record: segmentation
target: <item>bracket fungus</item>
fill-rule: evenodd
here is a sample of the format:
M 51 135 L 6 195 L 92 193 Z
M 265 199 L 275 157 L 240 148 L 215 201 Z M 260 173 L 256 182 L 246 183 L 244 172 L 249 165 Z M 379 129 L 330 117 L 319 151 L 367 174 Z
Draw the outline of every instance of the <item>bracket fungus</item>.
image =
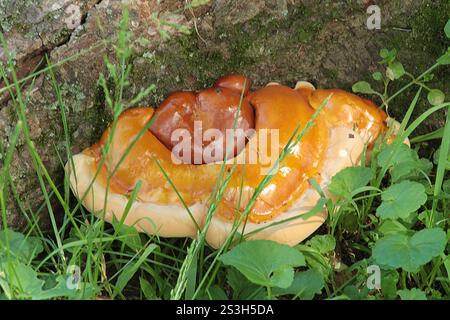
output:
M 311 179 L 315 180 L 325 193 L 332 177 L 343 168 L 359 164 L 366 148 L 370 151 L 378 137 L 387 133 L 387 115 L 372 102 L 350 93 L 337 89 L 328 90 L 316 89 L 310 83 L 299 81 L 294 89 L 274 82 L 254 91 L 250 90 L 250 82 L 245 76 L 229 75 L 218 80 L 213 87 L 195 92 L 181 91 L 170 94 L 157 110 L 150 107 L 139 107 L 126 110 L 118 118 L 113 135 L 110 128 L 104 132 L 99 142 L 73 157 L 66 166 L 72 190 L 87 209 L 109 221 L 115 218 L 135 227 L 140 231 L 165 237 L 196 237 L 198 228 L 203 228 L 209 207 L 213 205 L 212 215 L 206 235 L 206 241 L 214 248 L 221 246 L 230 234 L 236 221 L 241 221 L 237 230 L 253 239 L 267 239 L 290 245 L 298 244 L 316 230 L 328 217 L 325 209 L 306 219 L 294 218 L 310 211 L 321 197 L 311 184 Z M 221 176 L 226 178 L 220 198 L 217 203 L 210 200 Z M 139 181 L 140 187 L 131 206 L 125 209 Z M 278 157 L 284 153 L 283 159 L 277 164 Z M 295 135 L 300 132 L 303 136 L 296 140 Z M 261 186 L 268 173 L 271 177 Z M 196 122 L 201 123 L 201 129 L 196 129 Z

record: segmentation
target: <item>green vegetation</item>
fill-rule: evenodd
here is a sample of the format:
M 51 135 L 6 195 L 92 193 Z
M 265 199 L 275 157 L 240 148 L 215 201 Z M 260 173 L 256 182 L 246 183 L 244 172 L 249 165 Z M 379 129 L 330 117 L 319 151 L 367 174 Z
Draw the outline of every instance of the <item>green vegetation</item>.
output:
M 378 140 L 374 148 L 371 162 L 345 169 L 333 177 L 328 190 L 335 196 L 332 200 L 323 195 L 314 209 L 298 220 L 314 214 L 325 206 L 330 215 L 324 226 L 304 243 L 291 247 L 268 241 L 246 240 L 238 236 L 236 227 L 221 249 L 213 250 L 205 245 L 204 239 L 209 220 L 214 213 L 230 174 L 222 171 L 212 195 L 205 229 L 198 230 L 197 239 L 165 239 L 138 233 L 134 228 L 124 225 L 122 220 L 107 224 L 85 210 L 78 200 L 71 196 L 66 176 L 63 186 L 58 186 L 49 175 L 31 138 L 26 116 L 27 97 L 22 94 L 22 82 L 17 78 L 12 60 L 1 37 L 9 65 L 0 67 L 0 73 L 10 94 L 17 114 L 17 120 L 7 145 L 0 145 L 0 207 L 3 225 L 0 231 L 0 299 L 94 299 L 100 297 L 123 299 L 414 299 L 450 299 L 450 259 L 448 247 L 450 216 L 450 181 L 447 174 L 450 158 L 450 122 L 448 117 L 444 127 L 435 132 L 413 137 L 411 149 L 403 144 L 404 139 L 413 135 L 428 117 L 442 110 L 448 110 L 450 105 L 441 89 L 429 86 L 438 69 L 448 68 L 450 61 L 450 49 L 418 75 L 408 72 L 398 59 L 396 49 L 380 50 L 380 70 L 372 74 L 373 82 L 361 81 L 352 86 L 355 92 L 374 95 L 382 101 L 381 107 L 388 111 L 393 102 L 412 90 L 414 97 L 408 104 L 397 136 L 391 144 Z M 24 146 L 29 151 L 44 198 L 43 209 L 47 211 L 51 221 L 52 232 L 43 232 L 36 220 L 37 212 L 29 214 L 29 227 L 20 233 L 10 229 L 7 224 L 6 195 L 14 190 L 16 182 L 11 179 L 10 171 L 12 155 L 20 139 L 24 141 Z M 135 105 L 155 90 L 153 83 L 131 99 L 124 99 L 124 89 L 129 86 L 131 50 L 127 11 L 124 11 L 117 42 L 115 63 L 105 59 L 108 75 L 102 74 L 99 80 L 105 105 L 110 109 L 112 117 L 112 137 L 119 114 L 128 106 Z M 54 75 L 55 66 L 49 61 L 45 71 L 52 80 L 60 116 L 65 136 L 64 154 L 57 155 L 71 163 L 72 152 L 66 108 L 60 87 Z M 430 159 L 419 157 L 421 144 L 432 139 L 438 141 L 439 147 Z M 303 130 L 297 129 L 279 159 L 280 164 L 308 127 Z M 262 186 L 272 178 L 268 175 L 256 192 L 240 219 L 245 219 Z M 52 207 L 52 199 L 60 204 L 64 217 L 62 223 L 57 223 L 57 214 Z M 414 111 L 421 100 L 429 107 L 415 118 Z M 374 267 L 380 270 L 380 282 L 371 283 Z M 139 183 L 130 196 L 125 216 L 137 194 Z M 297 41 L 309 36 L 299 30 Z M 443 31 L 450 38 L 450 21 Z M 104 152 L 110 147 L 111 139 L 105 143 Z M 27 79 L 34 83 L 33 76 Z

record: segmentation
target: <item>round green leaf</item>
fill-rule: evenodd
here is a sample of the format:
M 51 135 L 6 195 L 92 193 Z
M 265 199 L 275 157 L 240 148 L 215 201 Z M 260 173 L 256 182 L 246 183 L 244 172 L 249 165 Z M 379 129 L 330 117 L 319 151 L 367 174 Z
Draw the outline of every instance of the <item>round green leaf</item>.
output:
M 382 271 L 381 284 L 381 290 L 385 299 L 391 300 L 396 298 L 397 294 L 397 283 L 399 279 L 399 275 L 397 271 L 393 270 L 384 270 Z
M 440 153 L 441 148 L 440 147 L 434 152 L 433 157 L 433 162 L 437 165 L 439 163 Z M 450 150 L 446 160 L 445 165 L 446 170 L 450 170 Z
M 431 90 L 430 90 L 427 97 L 430 104 L 433 105 L 438 105 L 442 104 L 445 100 L 445 95 L 441 90 L 437 89 L 433 89 Z
M 334 250 L 336 246 L 336 240 L 334 236 L 332 235 L 316 235 L 308 241 L 305 244 L 316 250 L 322 254 L 324 254 L 330 252 Z
M 404 233 L 408 231 L 408 229 L 400 222 L 396 220 L 385 220 L 377 228 L 378 232 L 384 235 L 393 234 Z
M 401 78 L 405 73 L 405 71 L 403 65 L 399 62 L 397 61 L 390 64 L 386 71 L 386 76 L 391 80 L 393 80 Z
M 373 177 L 373 173 L 372 169 L 366 167 L 356 166 L 346 168 L 337 173 L 331 180 L 328 190 L 335 195 L 346 197 L 351 197 L 353 192 L 358 189 L 362 187 L 366 186 Z
M 392 63 L 396 58 L 397 54 L 397 50 L 395 49 L 389 50 L 384 48 L 380 50 L 380 57 L 384 59 L 380 62 L 383 63 Z
M 411 272 L 416 272 L 419 267 L 429 262 L 432 258 L 441 255 L 445 248 L 447 240 L 445 232 L 439 228 L 433 228 L 419 231 L 410 237 L 405 234 L 392 234 L 384 237 L 378 240 L 373 248 L 372 255 L 377 264 L 395 269 L 402 268 L 406 271 Z
M 432 80 L 433 80 L 434 76 L 434 74 L 430 73 L 426 74 L 423 77 L 423 82 L 428 82 Z
M 411 149 L 405 144 L 397 145 L 391 144 L 384 147 L 378 155 L 377 159 L 379 167 L 387 167 L 391 168 L 390 173 L 394 182 L 411 174 L 418 170 L 424 170 L 425 163 L 419 159 L 416 151 Z
M 425 294 L 422 290 L 416 288 L 412 288 L 411 290 L 406 289 L 400 290 L 397 292 L 401 299 L 402 300 L 427 300 L 427 298 Z
M 374 91 L 371 87 L 369 83 L 365 81 L 359 81 L 352 86 L 352 89 L 354 93 L 362 93 L 366 94 L 373 93 Z
M 424 186 L 417 182 L 405 180 L 397 184 L 394 184 L 383 192 L 381 197 L 383 202 L 377 209 L 376 212 L 379 217 L 383 219 L 399 219 L 397 218 L 407 219 L 410 214 L 418 209 L 426 202 L 427 198 Z
M 377 71 L 378 72 L 374 72 L 372 75 L 372 78 L 377 81 L 383 80 L 382 79 L 382 73 Z
M 380 57 L 384 59 L 388 57 L 389 54 L 389 50 L 385 48 L 382 48 L 379 53 Z
M 253 283 L 265 286 L 285 288 L 290 286 L 294 278 L 294 272 L 293 267 L 305 266 L 305 259 L 302 253 L 292 247 L 267 240 L 254 240 L 243 242 L 219 258 L 226 265 L 231 265 L 237 269 L 249 279 Z

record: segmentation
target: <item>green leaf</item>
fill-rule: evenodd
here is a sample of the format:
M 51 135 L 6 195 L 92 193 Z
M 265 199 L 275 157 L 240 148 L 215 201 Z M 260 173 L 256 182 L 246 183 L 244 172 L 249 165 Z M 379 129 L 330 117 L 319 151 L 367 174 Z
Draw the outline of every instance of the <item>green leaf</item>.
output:
M 446 270 L 449 281 L 450 279 L 450 256 L 446 256 L 444 260 L 444 266 Z
M 366 285 L 362 288 L 360 288 L 354 285 L 347 285 L 343 290 L 344 295 L 351 300 L 371 300 L 376 299 L 372 296 L 369 296 L 369 290 Z
M 123 291 L 123 290 L 127 284 L 138 270 L 140 266 L 144 263 L 147 258 L 154 250 L 159 247 L 155 244 L 151 244 L 145 248 L 144 252 L 140 255 L 138 260 L 134 263 L 130 262 L 125 266 L 119 276 L 114 289 L 113 296 L 115 296 Z
M 391 80 L 395 80 L 401 78 L 405 73 L 405 71 L 403 65 L 399 62 L 397 61 L 390 64 L 386 71 L 386 76 Z
M 391 167 L 399 164 L 404 165 L 409 162 L 413 162 L 413 156 L 411 152 L 412 150 L 407 146 L 403 144 L 399 145 L 390 144 L 383 147 L 377 158 L 379 167 Z
M 354 191 L 358 189 L 367 185 L 369 181 L 373 178 L 373 173 L 372 169 L 366 167 L 356 166 L 354 167 L 348 167 L 342 170 L 332 177 L 331 182 L 329 186 L 329 191 L 335 195 L 340 196 L 347 198 L 351 198 Z
M 399 275 L 397 271 L 393 270 L 382 270 L 381 285 L 381 290 L 385 299 L 395 299 L 397 295 L 397 283 L 399 279 Z
M 38 238 L 30 236 L 26 237 L 22 234 L 9 229 L 4 230 L 0 230 L 0 258 L 8 256 L 8 248 L 9 250 L 9 257 L 12 257 L 18 259 L 22 262 L 26 263 L 30 261 L 40 253 L 43 251 L 42 241 Z M 8 236 L 9 248 L 7 246 L 6 238 Z
M 74 299 L 78 300 L 84 298 L 90 298 L 94 296 L 94 290 L 90 284 L 82 283 L 79 284 L 80 289 L 69 289 L 66 282 L 66 278 L 62 276 L 58 276 L 56 280 L 57 282 L 55 286 L 49 289 L 45 290 L 41 292 L 36 296 L 32 299 L 46 300 L 56 298 L 67 298 Z
M 294 276 L 294 272 L 293 267 L 304 266 L 305 260 L 304 255 L 292 247 L 267 240 L 251 240 L 240 244 L 219 258 L 224 264 L 233 266 L 246 276 L 253 283 L 265 286 L 285 288 L 289 287 L 293 280 Z
M 381 223 L 377 229 L 381 234 L 385 235 L 401 233 L 406 233 L 408 230 L 402 223 L 396 220 L 386 220 Z
M 237 269 L 233 268 L 227 268 L 227 281 L 230 286 L 233 290 L 233 300 L 259 300 L 267 298 L 267 293 L 266 288 L 262 287 L 251 282 L 241 273 Z
M 404 234 L 394 234 L 386 236 L 378 240 L 373 248 L 372 255 L 374 259 L 379 265 L 391 268 L 402 268 L 406 271 L 411 272 L 416 272 L 419 267 L 429 262 L 432 258 L 440 255 L 444 251 L 447 240 L 445 232 L 439 228 L 433 228 L 431 229 L 425 229 L 415 233 L 412 237 Z
M 372 75 L 372 78 L 377 81 L 378 81 L 382 80 L 382 76 L 383 77 L 381 72 L 377 71 L 378 72 L 374 72 Z
M 443 183 L 442 187 L 443 191 L 447 194 L 450 194 L 450 180 L 445 180 Z
M 434 74 L 432 73 L 428 73 L 424 75 L 422 79 L 423 79 L 423 82 L 428 82 L 434 79 Z
M 328 279 L 332 272 L 332 266 L 330 260 L 330 258 L 322 254 L 315 248 L 308 246 L 304 244 L 300 244 L 295 247 L 304 254 L 306 262 L 308 267 L 317 271 L 322 274 L 324 279 Z
M 364 81 L 359 81 L 352 86 L 352 91 L 355 93 L 359 93 L 370 94 L 375 92 L 371 87 L 371 86 L 368 82 Z
M 441 90 L 437 89 L 434 89 L 430 90 L 427 96 L 427 98 L 430 104 L 433 105 L 438 105 L 442 104 L 445 100 L 445 95 Z
M 322 274 L 315 270 L 311 269 L 303 272 L 297 272 L 294 277 L 293 283 L 289 287 L 284 289 L 278 288 L 274 288 L 273 293 L 275 296 L 286 295 L 293 295 L 298 298 L 302 300 L 312 300 L 316 294 L 320 294 L 325 284 Z
M 393 144 L 383 147 L 377 158 L 379 167 L 384 167 L 391 168 L 390 172 L 393 183 L 410 175 L 419 175 L 420 171 L 426 172 L 431 169 L 432 165 L 427 159 L 419 159 L 416 151 L 411 149 L 406 144 L 396 145 Z
M 316 235 L 308 241 L 307 240 L 306 245 L 308 245 L 312 248 L 316 250 L 321 254 L 325 254 L 334 250 L 336 245 L 336 239 L 331 235 Z
M 440 153 L 441 148 L 439 147 L 434 153 L 433 158 L 433 162 L 437 165 L 439 163 Z M 445 166 L 446 170 L 450 170 L 450 153 L 449 151 L 446 160 L 444 156 L 445 164 Z
M 437 59 L 437 62 L 441 65 L 446 65 L 450 64 L 450 52 L 446 52 L 446 53 Z
M 421 290 L 416 288 L 414 288 L 410 290 L 406 289 L 400 290 L 398 292 L 399 297 L 400 295 L 401 300 L 427 300 L 426 294 Z
M 398 218 L 407 219 L 410 213 L 415 211 L 427 201 L 427 197 L 424 186 L 417 182 L 405 180 L 397 184 L 394 184 L 383 192 L 381 197 L 383 201 L 376 211 L 378 216 L 383 219 L 396 219 Z
M 52 288 L 45 290 L 44 289 L 45 280 L 39 279 L 35 270 L 31 267 L 22 263 L 17 260 L 0 263 L 0 285 L 6 294 L 7 298 L 21 299 L 44 300 L 58 297 L 75 298 L 80 299 L 83 292 L 85 296 L 92 295 L 92 287 L 81 282 L 80 285 L 84 290 L 69 289 L 66 283 L 66 279 L 62 276 L 58 276 L 56 285 Z M 12 296 L 12 292 L 14 292 L 14 296 Z
M 449 19 L 446 24 L 444 28 L 444 31 L 448 39 L 449 37 L 450 39 L 450 19 Z
M 445 219 L 443 213 L 439 211 L 435 210 L 434 212 L 430 209 L 431 210 L 426 209 L 417 216 L 418 220 L 420 220 L 422 223 L 427 224 L 430 219 L 433 219 L 434 223 L 434 227 L 435 226 L 439 227 Z
M 395 49 L 389 50 L 384 48 L 380 50 L 380 57 L 384 59 L 379 63 L 385 64 L 386 63 L 392 63 L 396 58 L 397 54 L 397 50 Z
M 389 50 L 385 48 L 382 48 L 379 53 L 380 57 L 384 59 L 388 57 L 389 54 Z
M 24 264 L 16 260 L 14 261 L 9 261 L 0 263 L 0 278 L 8 283 L 9 288 L 11 292 L 15 292 L 14 294 L 14 298 L 24 299 L 30 299 L 34 298 L 40 294 L 42 290 L 44 284 L 44 280 L 38 279 L 37 274 L 31 267 Z M 8 297 L 9 299 L 13 298 L 13 297 Z M 5 288 L 2 289 L 6 292 Z

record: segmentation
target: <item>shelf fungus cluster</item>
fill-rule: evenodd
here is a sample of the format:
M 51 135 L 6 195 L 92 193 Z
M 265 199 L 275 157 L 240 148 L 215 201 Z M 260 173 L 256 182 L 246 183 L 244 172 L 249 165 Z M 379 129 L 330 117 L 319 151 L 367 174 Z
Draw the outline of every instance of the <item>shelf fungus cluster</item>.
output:
M 229 75 L 218 80 L 213 87 L 197 91 L 178 91 L 169 95 L 158 108 L 140 107 L 127 110 L 120 115 L 114 129 L 108 128 L 97 143 L 76 155 L 66 166 L 72 190 L 87 209 L 109 221 L 116 219 L 136 228 L 140 231 L 165 237 L 196 237 L 199 228 L 203 228 L 208 211 L 212 214 L 205 240 L 215 249 L 222 245 L 236 224 L 239 233 L 248 234 L 251 239 L 267 239 L 291 245 L 297 244 L 314 232 L 328 218 L 325 209 L 306 219 L 299 217 L 314 208 L 321 195 L 310 185 L 313 178 L 325 192 L 332 177 L 343 168 L 359 164 L 366 148 L 370 152 L 377 138 L 388 133 L 386 114 L 370 101 L 338 89 L 327 90 L 317 89 L 309 83 L 299 81 L 294 89 L 274 82 L 254 91 L 250 89 L 250 80 L 241 75 Z M 221 197 L 212 200 L 221 177 Z M 133 194 L 134 201 L 129 203 Z

